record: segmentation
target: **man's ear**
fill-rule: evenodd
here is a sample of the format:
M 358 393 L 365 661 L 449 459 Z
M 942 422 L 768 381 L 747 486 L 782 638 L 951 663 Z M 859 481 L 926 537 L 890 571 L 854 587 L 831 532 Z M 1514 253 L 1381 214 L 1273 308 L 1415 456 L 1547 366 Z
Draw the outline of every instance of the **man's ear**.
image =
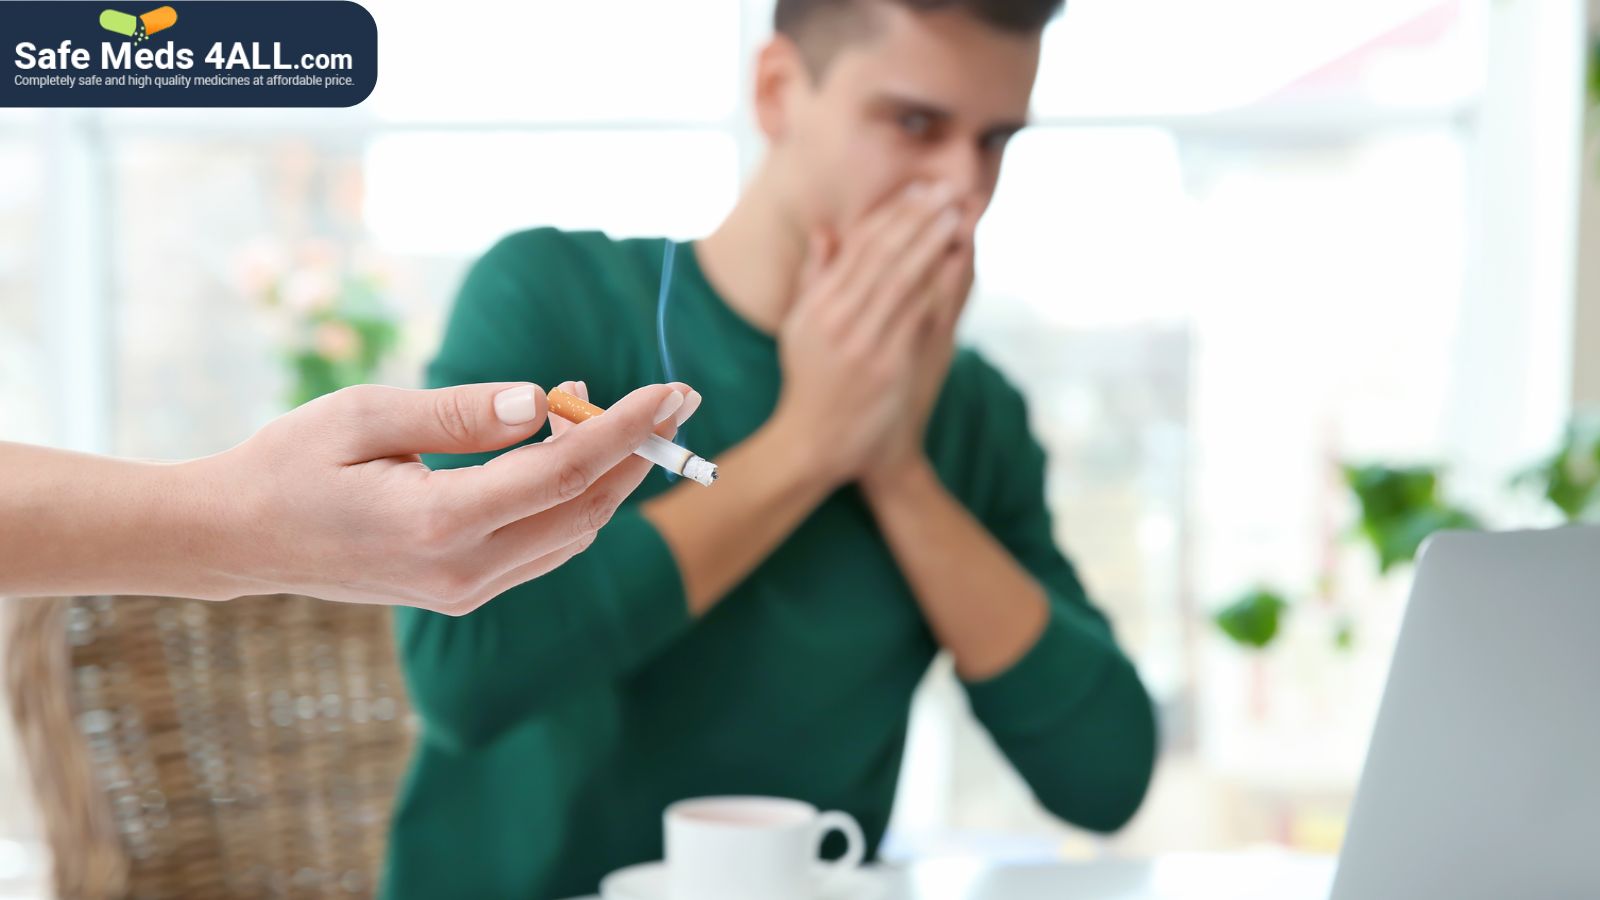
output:
M 810 76 L 800 50 L 787 35 L 777 34 L 761 49 L 756 62 L 754 84 L 754 107 L 758 125 L 769 142 L 775 144 L 780 143 L 790 130 L 796 105 L 803 93 L 810 89 Z

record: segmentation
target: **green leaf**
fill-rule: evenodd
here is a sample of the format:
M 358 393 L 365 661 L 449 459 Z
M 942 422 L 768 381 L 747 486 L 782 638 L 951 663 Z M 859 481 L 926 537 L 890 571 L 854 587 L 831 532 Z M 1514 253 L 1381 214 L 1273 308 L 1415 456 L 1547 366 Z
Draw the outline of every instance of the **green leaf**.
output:
M 1436 532 L 1444 530 L 1477 530 L 1481 526 L 1472 515 L 1463 511 L 1439 506 L 1419 508 L 1398 519 L 1390 526 L 1381 530 L 1380 573 L 1385 573 L 1395 566 L 1413 561 L 1423 543 Z
M 1569 523 L 1600 519 L 1600 416 L 1577 417 L 1566 427 L 1562 443 L 1554 455 L 1518 477 L 1517 483 L 1530 484 L 1539 489 L 1545 498 L 1558 508 Z
M 1216 614 L 1214 620 L 1218 627 L 1231 639 L 1243 646 L 1260 649 L 1269 645 L 1278 634 L 1282 618 L 1289 605 L 1279 592 L 1268 589 L 1256 589 L 1235 600 Z
M 1337 650 L 1347 652 L 1354 648 L 1354 622 L 1349 618 L 1344 618 L 1337 624 L 1334 635 L 1334 645 Z
M 375 278 L 347 274 L 341 277 L 337 292 L 327 305 L 298 313 L 292 324 L 296 335 L 285 354 L 292 379 L 289 395 L 292 405 L 298 405 L 345 387 L 375 380 L 384 362 L 400 345 L 401 329 L 394 314 L 385 302 L 380 281 Z M 349 358 L 331 359 L 323 357 L 315 345 L 316 330 L 323 325 L 337 325 L 350 330 L 354 336 Z
M 1436 468 L 1421 466 L 1405 468 L 1375 464 L 1362 466 L 1346 465 L 1345 472 L 1347 481 L 1361 502 L 1364 520 L 1389 521 L 1403 517 L 1416 508 L 1434 504 L 1436 500 L 1438 476 Z
M 292 406 L 298 406 L 313 399 L 347 386 L 334 365 L 314 351 L 304 350 L 292 354 L 290 360 L 294 381 L 291 387 L 290 400 Z
M 1480 527 L 1477 517 L 1464 510 L 1444 503 L 1438 495 L 1439 474 L 1436 468 L 1424 466 L 1398 467 L 1376 464 L 1344 466 L 1345 476 L 1361 507 L 1359 530 L 1378 554 L 1380 573 L 1386 573 L 1396 566 L 1413 561 L 1421 545 L 1436 531 L 1447 529 L 1476 529 Z
M 1591 104 L 1600 104 L 1600 42 L 1591 43 L 1588 64 L 1588 91 Z

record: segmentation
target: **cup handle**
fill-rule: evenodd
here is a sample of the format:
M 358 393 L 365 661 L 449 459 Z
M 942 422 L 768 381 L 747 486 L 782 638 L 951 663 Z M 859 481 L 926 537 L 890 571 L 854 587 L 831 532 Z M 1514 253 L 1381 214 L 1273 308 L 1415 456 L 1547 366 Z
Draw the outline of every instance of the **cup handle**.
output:
M 820 814 L 815 824 L 814 853 L 820 854 L 823 841 L 831 832 L 840 831 L 847 839 L 847 850 L 840 859 L 826 863 L 819 861 L 816 866 L 819 873 L 818 889 L 825 891 L 838 887 L 846 877 L 860 867 L 865 853 L 865 841 L 863 832 L 859 824 L 850 814 L 840 811 L 829 811 Z

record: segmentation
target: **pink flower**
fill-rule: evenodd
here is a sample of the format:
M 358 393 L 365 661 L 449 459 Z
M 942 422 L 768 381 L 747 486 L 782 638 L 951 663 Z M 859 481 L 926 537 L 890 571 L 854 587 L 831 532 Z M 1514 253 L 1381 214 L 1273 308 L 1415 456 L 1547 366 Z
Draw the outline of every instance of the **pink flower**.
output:
M 353 359 L 361 348 L 361 339 L 358 333 L 344 323 L 336 322 L 326 322 L 319 325 L 313 333 L 313 344 L 318 354 L 331 362 L 344 362 Z

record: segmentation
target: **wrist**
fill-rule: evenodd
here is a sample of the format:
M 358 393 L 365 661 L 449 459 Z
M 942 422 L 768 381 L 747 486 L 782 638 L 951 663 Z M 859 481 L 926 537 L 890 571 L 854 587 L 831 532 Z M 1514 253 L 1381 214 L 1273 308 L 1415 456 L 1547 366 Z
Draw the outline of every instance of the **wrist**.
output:
M 780 463 L 805 482 L 823 485 L 830 491 L 846 483 L 851 475 L 844 460 L 835 451 L 827 435 L 811 420 L 789 414 L 780 407 L 760 431 Z
M 183 573 L 173 591 L 175 595 L 210 600 L 224 600 L 261 592 L 245 555 L 260 548 L 255 541 L 239 540 L 248 523 L 258 521 L 258 507 L 249 495 L 240 492 L 234 479 L 223 477 L 236 462 L 228 451 L 214 456 L 174 463 L 143 463 L 149 470 L 143 479 L 155 494 L 150 508 L 157 510 L 158 526 L 170 535 L 164 544 L 182 557 L 174 561 L 173 571 Z
M 876 467 L 863 475 L 858 481 L 858 486 L 869 503 L 874 506 L 901 505 L 918 502 L 943 490 L 938 474 L 924 453 L 916 452 L 892 463 Z

